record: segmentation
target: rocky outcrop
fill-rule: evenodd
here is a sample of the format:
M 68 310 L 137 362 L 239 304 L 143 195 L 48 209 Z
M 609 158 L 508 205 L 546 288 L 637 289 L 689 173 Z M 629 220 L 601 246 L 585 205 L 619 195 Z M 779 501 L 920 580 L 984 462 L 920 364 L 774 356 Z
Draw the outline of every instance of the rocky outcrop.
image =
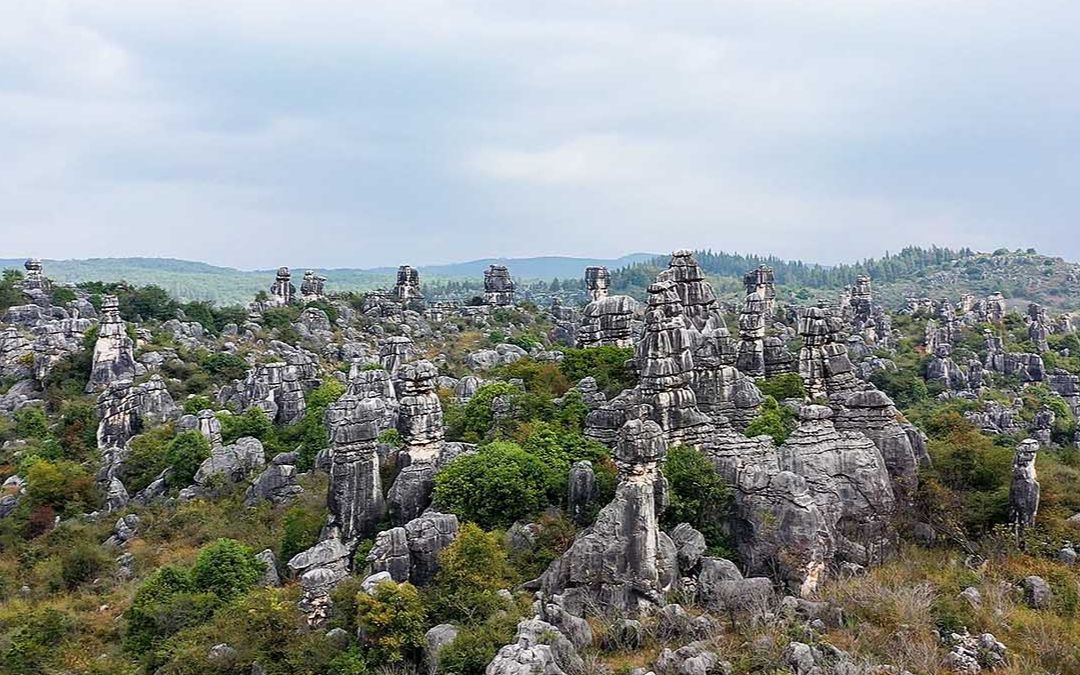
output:
M 641 312 L 640 304 L 630 296 L 622 295 L 601 297 L 589 303 L 583 310 L 576 334 L 576 343 L 579 348 L 602 346 L 628 347 L 633 345 L 636 333 L 634 324 L 638 323 Z
M 751 377 L 764 377 L 765 373 L 764 342 L 766 326 L 766 302 L 763 288 L 758 288 L 747 294 L 739 318 L 739 331 L 740 339 L 737 350 L 737 355 L 735 364 L 738 370 Z
M 379 343 L 379 362 L 383 369 L 394 376 L 401 366 L 418 358 L 418 353 L 412 340 L 405 336 L 392 336 Z
M 610 273 L 606 267 L 600 266 L 590 266 L 585 269 L 584 277 L 586 292 L 590 301 L 596 301 L 608 297 L 610 284 Z
M 715 293 L 690 250 L 679 250 L 672 253 L 668 268 L 657 277 L 656 282 L 671 282 L 683 314 L 686 328 L 696 333 L 705 333 L 722 327 L 726 334 L 726 329 Z
M 655 422 L 634 419 L 626 423 L 620 431 L 615 458 L 620 470 L 620 478 L 613 501 L 601 509 L 593 525 L 577 536 L 568 551 L 551 564 L 538 583 L 546 595 L 562 594 L 570 605 L 581 607 L 608 607 L 634 614 L 646 606 L 663 606 L 663 595 L 673 588 L 678 578 L 677 552 L 673 543 L 659 528 L 657 520 L 658 491 L 663 491 L 658 465 L 665 456 L 667 444 L 662 429 Z
M 1015 450 L 1009 494 L 1009 520 L 1017 529 L 1034 526 L 1039 504 L 1040 490 L 1035 464 L 1039 443 L 1033 439 L 1025 439 Z
M 281 361 L 257 364 L 250 370 L 244 381 L 235 380 L 231 385 L 222 388 L 218 395 L 219 402 L 230 407 L 243 411 L 253 408 L 262 409 L 271 421 L 283 424 L 291 424 L 302 418 L 306 409 L 306 392 L 317 385 L 315 362 L 314 356 L 310 353 L 274 340 L 271 344 L 273 354 L 280 356 Z
M 685 323 L 684 312 L 673 281 L 661 281 L 650 285 L 644 335 L 635 347 L 635 358 L 640 378 L 638 388 L 642 402 L 650 406 L 652 419 L 658 423 L 671 442 L 682 442 L 692 445 L 700 445 L 713 429 L 708 417 L 699 409 L 692 385 L 694 380 L 693 339 Z
M 568 493 L 567 497 L 568 513 L 575 523 L 582 525 L 586 524 L 591 516 L 592 505 L 598 493 L 595 474 L 591 463 L 587 460 L 582 460 L 575 463 L 570 470 L 568 480 Z
M 1028 337 L 1031 342 L 1035 347 L 1037 352 L 1041 353 L 1049 351 L 1048 337 L 1051 332 L 1052 325 L 1048 316 L 1044 308 L 1038 304 L 1032 303 L 1028 305 L 1025 321 L 1027 325 Z
M 295 303 L 295 295 L 296 291 L 295 287 L 291 282 L 291 274 L 289 268 L 284 266 L 278 268 L 275 281 L 271 286 L 269 290 L 269 299 L 265 304 L 270 307 L 289 305 Z
M 119 314 L 119 302 L 116 296 L 103 296 L 101 318 L 98 329 L 98 335 L 94 350 L 91 371 L 86 392 L 98 391 L 115 382 L 133 379 L 137 373 L 137 367 L 134 357 L 134 342 L 127 334 L 126 325 Z
M 556 627 L 535 616 L 530 619 L 523 619 L 518 625 L 517 632 L 512 642 L 500 648 L 486 669 L 486 675 L 563 675 L 582 672 L 583 663 L 574 646 Z
M 864 565 L 881 561 L 893 547 L 890 520 L 896 505 L 889 475 L 879 449 L 865 436 L 858 433 L 837 431 L 831 421 L 833 411 L 826 406 L 808 405 L 801 409 L 799 425 L 778 450 L 779 466 L 782 471 L 789 471 L 804 478 L 808 488 L 820 511 L 827 517 L 832 536 L 843 559 Z
M 936 347 L 931 358 L 927 361 L 925 377 L 928 383 L 937 383 L 949 391 L 963 391 L 968 389 L 970 385 L 967 372 L 954 362 L 951 356 L 951 344 L 944 342 L 939 342 Z
M 424 585 L 433 579 L 438 569 L 438 554 L 453 541 L 458 532 L 459 524 L 456 516 L 431 511 L 409 521 L 405 525 L 384 530 L 376 535 L 374 544 L 366 559 L 370 573 L 386 572 L 397 583 L 408 581 L 415 585 Z
M 1006 352 L 1003 347 L 1003 339 L 989 331 L 984 331 L 984 337 L 987 353 L 985 365 L 986 369 L 1009 376 L 1019 377 L 1022 382 L 1042 382 L 1046 376 L 1045 367 L 1041 357 L 1037 354 L 1028 353 Z
M 312 270 L 306 270 L 302 279 L 300 291 L 303 301 L 316 301 L 324 298 L 326 277 L 318 275 Z
M 925 441 L 920 442 L 921 431 L 911 425 L 904 425 L 898 421 L 901 417 L 892 400 L 884 393 L 875 389 L 868 389 L 851 394 L 844 402 L 843 408 L 836 414 L 835 425 L 838 430 L 861 433 L 872 441 L 880 452 L 894 488 L 894 493 L 900 500 L 909 501 L 913 498 L 918 484 L 918 472 L 920 467 L 930 462 L 925 450 Z
M 242 437 L 232 444 L 212 447 L 210 456 L 202 462 L 194 477 L 194 484 L 203 488 L 225 484 L 238 484 L 263 469 L 265 465 L 265 452 L 260 440 L 250 437 Z
M 416 269 L 408 265 L 400 265 L 397 271 L 396 282 L 393 290 L 393 294 L 397 301 L 404 305 L 414 302 L 423 301 L 423 296 L 420 289 L 419 273 Z
M 24 292 L 28 290 L 32 295 L 34 291 L 46 292 L 51 288 L 48 281 L 44 276 L 42 263 L 39 259 L 31 258 L 25 261 L 24 266 L 25 272 L 21 281 L 20 286 Z
M 354 362 L 350 369 L 346 391 L 347 395 L 381 400 L 384 412 L 384 417 L 379 424 L 379 432 L 389 429 L 396 428 L 397 424 L 399 407 L 393 380 L 389 372 L 380 368 L 362 368 L 358 362 Z
M 434 460 L 442 448 L 444 438 L 443 419 L 441 404 L 436 392 L 438 370 L 429 361 L 423 360 L 402 366 L 397 374 L 399 399 L 398 428 L 404 443 L 403 449 L 414 462 Z
M 745 296 L 753 294 L 759 295 L 762 300 L 761 309 L 766 323 L 775 313 L 775 306 L 776 294 L 774 270 L 770 267 L 762 265 L 757 268 L 749 271 L 743 276 Z
M 996 324 L 1002 324 L 1007 310 L 1007 305 L 1003 295 L 998 291 L 987 296 L 983 302 L 983 316 L 986 321 Z
M 798 356 L 799 373 L 811 398 L 821 397 L 833 401 L 841 401 L 860 387 L 845 345 L 837 341 L 841 323 L 823 307 L 812 307 L 798 310 L 798 331 L 804 340 Z
M 329 434 L 331 453 L 330 485 L 328 490 L 327 503 L 330 514 L 330 526 L 336 529 L 344 542 L 351 542 L 373 535 L 378 522 L 384 517 L 386 510 L 379 468 L 379 458 L 376 441 L 385 418 L 385 403 L 378 397 L 367 398 L 352 394 L 345 394 L 327 408 L 325 419 Z
M 493 306 L 508 306 L 514 304 L 515 294 L 515 284 L 510 275 L 509 271 L 506 266 L 491 264 L 484 273 L 484 293 L 483 297 L 485 304 Z
M 719 426 L 727 421 L 740 431 L 744 430 L 747 426 L 758 414 L 763 397 L 751 378 L 729 365 L 715 365 L 695 354 L 693 388 L 699 410 L 710 416 L 714 425 Z
M 298 473 L 296 466 L 297 456 L 295 452 L 277 454 L 266 467 L 252 483 L 245 492 L 245 506 L 254 506 L 264 500 L 269 501 L 274 504 L 286 504 L 304 491 L 297 481 Z

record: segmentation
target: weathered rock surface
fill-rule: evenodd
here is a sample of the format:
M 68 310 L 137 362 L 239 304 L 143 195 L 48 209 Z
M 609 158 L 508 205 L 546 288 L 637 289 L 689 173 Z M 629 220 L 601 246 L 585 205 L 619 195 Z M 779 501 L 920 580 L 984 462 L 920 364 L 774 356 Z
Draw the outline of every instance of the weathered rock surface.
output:
M 508 306 L 514 304 L 515 294 L 515 284 L 510 275 L 509 271 L 505 266 L 492 264 L 484 273 L 484 303 L 493 306 Z
M 134 356 L 134 341 L 127 335 L 126 326 L 119 313 L 119 302 L 116 296 L 106 295 L 102 300 L 102 314 L 98 329 L 98 337 L 95 345 L 90 376 L 86 389 L 87 393 L 100 390 L 115 382 L 132 380 L 138 372 Z
M 1026 439 L 1015 449 L 1009 493 L 1009 504 L 1010 522 L 1021 528 L 1033 526 L 1039 506 L 1040 490 L 1035 464 L 1039 443 L 1033 439 Z
M 385 405 L 381 398 L 364 398 L 357 395 L 345 394 L 327 408 L 325 419 L 329 434 L 331 453 L 330 483 L 327 500 L 331 527 L 336 528 L 343 542 L 351 542 L 373 535 L 377 524 L 384 517 L 386 510 L 379 468 L 379 459 L 376 440 L 380 432 L 380 425 L 385 419 Z

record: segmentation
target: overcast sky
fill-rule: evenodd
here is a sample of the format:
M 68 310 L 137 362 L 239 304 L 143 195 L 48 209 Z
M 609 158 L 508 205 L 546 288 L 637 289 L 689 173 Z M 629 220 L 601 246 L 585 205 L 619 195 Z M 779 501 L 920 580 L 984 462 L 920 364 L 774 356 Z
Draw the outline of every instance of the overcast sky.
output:
M 170 256 L 242 267 L 270 267 L 284 261 L 322 267 L 437 263 L 486 257 L 560 254 L 603 257 L 687 247 L 774 254 L 830 263 L 880 254 L 910 243 L 990 248 L 1023 246 L 1080 261 L 1080 2 L 801 1 L 783 2 L 393 2 L 242 0 L 0 0 L 0 257 Z

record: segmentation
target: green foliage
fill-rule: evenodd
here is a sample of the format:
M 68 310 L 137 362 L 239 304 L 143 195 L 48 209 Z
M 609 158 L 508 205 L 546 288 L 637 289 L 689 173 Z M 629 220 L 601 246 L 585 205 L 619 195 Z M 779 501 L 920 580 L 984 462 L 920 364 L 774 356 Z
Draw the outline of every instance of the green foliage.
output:
M 802 378 L 796 373 L 783 373 L 756 383 L 763 396 L 770 396 L 778 401 L 789 399 L 805 399 L 806 392 Z
M 49 436 L 48 421 L 44 411 L 40 406 L 26 406 L 15 412 L 14 416 L 15 422 L 15 432 L 18 438 L 27 439 L 46 440 Z
M 501 544 L 500 537 L 493 533 L 487 533 L 473 523 L 465 523 L 452 543 L 439 553 L 439 568 L 431 590 L 433 611 L 440 621 L 452 621 L 473 624 L 486 619 L 506 604 L 496 592 L 506 586 L 510 571 L 508 567 L 506 553 Z
M 237 416 L 225 413 L 217 415 L 221 427 L 223 442 L 227 444 L 233 443 L 238 439 L 244 437 L 252 437 L 258 439 L 266 445 L 270 443 L 276 434 L 276 430 L 264 411 L 259 408 L 254 407 Z
M 794 430 L 797 425 L 794 412 L 785 406 L 779 405 L 776 399 L 771 396 L 766 396 L 763 401 L 759 415 L 749 423 L 745 431 L 746 437 L 752 437 L 760 435 L 766 435 L 771 436 L 777 446 L 782 445 L 790 433 Z
M 662 515 L 662 524 L 667 530 L 682 522 L 686 522 L 701 531 L 710 547 L 726 547 L 727 541 L 720 527 L 729 509 L 731 496 L 729 488 L 705 455 L 691 447 L 680 444 L 669 449 L 662 467 L 663 474 L 668 482 L 670 504 Z
M 547 498 L 550 503 L 558 505 L 564 502 L 567 494 L 569 470 L 573 463 L 582 460 L 588 460 L 593 464 L 596 471 L 603 472 L 610 463 L 607 449 L 595 441 L 586 438 L 576 431 L 566 431 L 550 423 L 538 422 L 532 426 L 532 432 L 521 445 L 525 451 L 539 459 L 544 467 Z
M 507 615 L 494 617 L 486 622 L 475 626 L 466 626 L 460 629 L 455 639 L 440 650 L 438 658 L 438 672 L 459 675 L 484 675 L 488 666 L 501 646 L 510 643 L 515 633 L 517 618 L 512 613 Z
M 25 301 L 22 291 L 15 285 L 22 280 L 22 273 L 17 270 L 11 269 L 5 269 L 0 280 L 0 315 L 10 307 L 23 304 Z
M 264 571 L 263 564 L 257 560 L 251 549 L 234 540 L 222 538 L 208 545 L 200 551 L 190 572 L 192 581 L 196 590 L 212 593 L 223 600 L 227 601 L 245 592 L 254 586 Z
M 526 357 L 512 363 L 501 366 L 491 374 L 502 379 L 521 379 L 524 383 L 526 391 L 555 397 L 562 396 L 571 386 L 567 378 L 558 365 L 548 362 L 542 363 Z
M 633 357 L 633 349 L 610 346 L 603 346 L 584 349 L 564 349 L 564 358 L 559 363 L 559 368 L 570 382 L 575 383 L 588 376 L 595 377 L 599 389 L 607 394 L 609 398 L 615 396 L 623 390 L 634 386 L 635 382 L 632 372 L 626 367 L 626 362 Z
M 895 372 L 879 371 L 872 374 L 870 380 L 876 387 L 886 393 L 894 402 L 898 408 L 905 410 L 929 398 L 929 393 L 926 383 L 917 372 L 910 370 L 899 370 Z
M 82 541 L 64 550 L 61 554 L 61 563 L 62 577 L 67 588 L 73 589 L 102 575 L 113 566 L 113 558 L 100 546 L 91 542 Z
M 153 650 L 161 641 L 185 627 L 201 623 L 211 616 L 218 603 L 217 598 L 207 593 L 196 593 L 188 570 L 174 565 L 166 565 L 155 572 L 139 585 L 131 605 L 124 614 L 127 623 L 124 638 L 125 647 L 131 652 L 148 660 L 153 657 Z
M 508 526 L 515 521 L 540 509 L 546 502 L 548 472 L 542 461 L 513 442 L 498 441 L 482 447 L 474 454 L 459 456 L 435 476 L 434 500 L 462 519 L 476 523 L 486 529 Z
M 404 442 L 400 432 L 396 429 L 391 428 L 385 430 L 378 435 L 377 442 L 381 444 L 396 448 L 402 447 Z
M 32 505 L 48 506 L 64 513 L 77 513 L 91 509 L 98 499 L 92 476 L 86 469 L 76 462 L 61 459 L 53 461 L 38 459 L 31 462 L 25 472 L 27 495 Z
M 285 329 L 290 328 L 292 323 L 296 321 L 299 317 L 301 310 L 297 305 L 288 305 L 287 306 L 275 307 L 265 310 L 262 315 L 262 322 L 265 327 L 269 329 Z
M 322 512 L 299 506 L 293 506 L 286 511 L 282 521 L 282 533 L 278 545 L 278 559 L 284 562 L 289 561 L 292 557 L 318 543 L 320 533 L 325 519 Z
M 146 487 L 168 466 L 167 452 L 174 437 L 174 431 L 171 424 L 158 427 L 134 437 L 129 443 L 130 451 L 123 464 L 123 481 L 130 494 L 134 494 Z
M 448 410 L 447 427 L 448 436 L 453 439 L 476 443 L 483 442 L 488 436 L 493 424 L 493 415 L 491 411 L 492 402 L 497 396 L 508 395 L 514 396 L 520 393 L 518 389 L 506 382 L 494 382 L 482 385 L 459 413 Z
M 318 300 L 305 303 L 305 308 L 316 308 L 325 312 L 331 325 L 336 324 L 339 315 L 337 307 L 332 303 L 325 300 Z
M 201 366 L 210 376 L 215 383 L 221 384 L 245 378 L 249 367 L 243 359 L 233 354 L 222 352 L 216 352 L 209 355 L 201 361 Z
M 65 458 L 81 460 L 96 452 L 96 433 L 98 422 L 94 407 L 89 401 L 78 399 L 63 402 L 60 407 L 60 413 L 55 434 L 64 452 Z
M 280 430 L 280 441 L 287 447 L 294 447 L 298 449 L 297 468 L 301 471 L 306 471 L 312 467 L 317 453 L 328 446 L 328 434 L 324 421 L 325 409 L 345 392 L 345 386 L 334 378 L 326 378 L 318 387 L 307 394 L 305 413 L 302 419 L 295 424 Z
M 0 652 L 0 662 L 3 666 L 3 672 L 9 675 L 43 675 L 54 671 L 45 667 L 61 642 L 73 632 L 74 622 L 70 616 L 63 612 L 54 608 L 46 608 L 21 617 L 10 634 L 10 638 Z
M 424 636 L 428 627 L 425 608 L 415 587 L 408 583 L 396 584 L 391 581 L 385 581 L 375 586 L 372 594 L 362 593 L 357 596 L 357 622 L 360 641 L 366 652 L 369 660 L 374 663 L 393 663 L 416 658 L 424 646 Z
M 169 444 L 164 455 L 165 465 L 172 469 L 166 482 L 170 488 L 182 487 L 190 485 L 201 463 L 210 456 L 210 444 L 202 434 L 194 430 L 179 433 Z
M 194 415 L 203 410 L 213 410 L 215 407 L 214 402 L 206 396 L 196 395 L 188 398 L 183 401 L 182 410 L 184 414 L 189 414 Z

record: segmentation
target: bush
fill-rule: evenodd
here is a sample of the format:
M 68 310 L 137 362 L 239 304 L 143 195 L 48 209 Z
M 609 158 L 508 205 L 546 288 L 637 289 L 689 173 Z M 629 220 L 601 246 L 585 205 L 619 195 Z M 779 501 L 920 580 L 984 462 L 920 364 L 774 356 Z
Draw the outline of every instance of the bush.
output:
M 514 396 L 521 393 L 518 389 L 506 382 L 493 382 L 480 387 L 457 415 L 451 413 L 447 422 L 447 431 L 450 438 L 475 443 L 483 442 L 488 436 L 493 424 L 492 403 L 497 396 L 508 395 Z
M 221 427 L 223 443 L 230 444 L 243 437 L 253 437 L 266 444 L 275 437 L 275 429 L 266 412 L 254 406 L 238 416 L 225 413 L 217 415 Z
M 746 427 L 745 436 L 750 437 L 761 435 L 771 436 L 777 446 L 782 445 L 787 437 L 796 426 L 795 414 L 785 406 L 780 406 L 775 398 L 771 396 L 766 396 L 762 404 L 760 414 Z
M 174 437 L 172 424 L 158 427 L 134 437 L 129 443 L 130 451 L 122 466 L 124 484 L 130 494 L 134 494 L 146 487 L 168 466 L 167 452 Z
M 67 401 L 60 406 L 60 416 L 56 433 L 66 458 L 77 460 L 85 459 L 90 453 L 96 453 L 97 448 L 96 433 L 98 422 L 93 404 L 85 401 Z
M 195 395 L 185 399 L 182 406 L 182 410 L 184 414 L 188 414 L 195 415 L 203 410 L 212 410 L 216 407 L 213 401 L 206 396 L 200 395 Z
M 588 460 L 593 464 L 596 471 L 604 471 L 608 457 L 607 449 L 600 444 L 583 436 L 575 431 L 565 431 L 547 423 L 539 422 L 533 426 L 533 430 L 522 446 L 525 451 L 541 460 L 546 474 L 546 490 L 549 503 L 558 505 L 563 503 L 567 495 L 569 470 L 572 464 L 581 460 Z
M 172 469 L 166 482 L 170 488 L 185 487 L 191 484 L 198 469 L 202 462 L 210 456 L 210 448 L 209 443 L 203 435 L 197 431 L 193 430 L 178 434 L 169 444 L 165 454 L 165 464 Z
M 127 624 L 124 639 L 125 648 L 137 655 L 148 656 L 160 641 L 185 627 L 197 624 L 209 618 L 219 601 L 212 595 L 195 593 L 188 570 L 177 566 L 166 565 L 155 572 L 138 586 L 131 605 L 124 614 Z
M 289 561 L 292 557 L 318 543 L 320 533 L 325 519 L 322 513 L 312 511 L 301 506 L 293 506 L 286 511 L 282 520 L 282 533 L 278 545 L 278 557 L 283 563 Z
M 14 416 L 15 422 L 15 432 L 18 437 L 24 439 L 45 440 L 49 437 L 48 428 L 48 421 L 44 411 L 40 406 L 26 406 L 15 412 Z
M 48 506 L 64 513 L 76 513 L 88 510 L 98 500 L 92 476 L 81 465 L 69 460 L 58 460 L 52 461 L 39 459 L 30 463 L 26 471 L 26 492 L 31 504 L 37 506 Z
M 214 382 L 220 384 L 244 379 L 248 371 L 248 366 L 245 360 L 236 355 L 222 352 L 216 352 L 203 359 L 200 365 L 211 377 Z
M 548 472 L 542 461 L 513 442 L 499 441 L 482 447 L 474 454 L 459 456 L 435 476 L 434 501 L 465 520 L 474 522 L 486 529 L 508 526 L 515 521 L 540 509 L 546 502 Z
M 265 327 L 269 329 L 288 329 L 299 317 L 301 310 L 298 306 L 292 305 L 290 306 L 276 307 L 268 309 L 262 313 L 262 322 Z
M 563 349 L 564 357 L 559 363 L 559 368 L 571 383 L 575 383 L 588 376 L 594 377 L 600 390 L 604 391 L 610 399 L 623 390 L 635 386 L 634 374 L 626 366 L 626 362 L 633 357 L 633 349 L 610 346 L 602 346 L 583 349 Z
M 61 563 L 62 577 L 67 588 L 73 589 L 100 576 L 112 566 L 113 558 L 104 551 L 102 547 L 90 542 L 80 542 L 64 550 L 61 554 Z
M 670 449 L 662 466 L 662 473 L 668 481 L 669 506 L 662 515 L 662 525 L 666 530 L 684 521 L 701 531 L 710 547 L 726 547 L 726 538 L 718 525 L 726 516 L 730 503 L 730 492 L 727 485 L 708 459 L 699 451 L 691 447 L 679 444 Z
M 505 617 L 494 618 L 481 625 L 463 627 L 452 642 L 446 645 L 438 653 L 438 672 L 443 673 L 453 673 L 457 675 L 485 675 L 487 666 L 492 660 L 500 647 L 510 642 L 515 634 L 516 618 L 510 614 Z
M 910 370 L 900 370 L 896 372 L 878 371 L 872 374 L 870 378 L 871 383 L 888 395 L 900 409 L 906 409 L 928 399 L 929 391 L 925 382 L 919 374 Z
M 264 570 L 263 564 L 256 559 L 251 549 L 235 540 L 222 538 L 204 547 L 199 553 L 191 570 L 191 579 L 196 590 L 213 593 L 223 600 L 227 601 L 251 589 L 261 576 Z
M 757 382 L 758 388 L 763 395 L 770 396 L 779 401 L 787 399 L 805 399 L 806 392 L 802 378 L 796 373 L 785 373 Z
M 362 646 L 366 649 L 369 661 L 376 663 L 393 663 L 417 658 L 423 648 L 427 622 L 426 613 L 419 594 L 414 586 L 408 583 L 397 584 L 391 581 L 383 581 L 374 588 L 372 594 L 362 593 L 357 596 L 357 617 L 358 633 Z
M 439 621 L 452 621 L 472 624 L 486 619 L 505 604 L 496 591 L 506 587 L 509 574 L 506 552 L 502 547 L 498 536 L 485 532 L 473 523 L 465 523 L 452 543 L 438 554 L 439 566 L 432 589 L 433 599 L 432 604 Z

